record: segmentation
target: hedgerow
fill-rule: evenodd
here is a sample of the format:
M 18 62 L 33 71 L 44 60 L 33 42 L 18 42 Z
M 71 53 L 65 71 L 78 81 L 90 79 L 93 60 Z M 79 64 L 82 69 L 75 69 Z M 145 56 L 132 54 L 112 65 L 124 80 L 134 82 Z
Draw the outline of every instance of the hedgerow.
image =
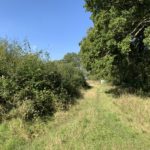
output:
M 54 113 L 59 109 L 65 109 L 76 101 L 75 98 L 80 95 L 79 89 L 85 86 L 86 82 L 82 73 L 79 69 L 70 64 L 67 64 L 59 62 L 55 63 L 49 60 L 43 59 L 39 53 L 33 53 L 26 51 L 17 43 L 11 43 L 5 40 L 1 40 L 0 45 L 0 120 L 10 119 L 15 117 L 19 117 L 25 120 L 31 120 L 37 117 L 41 117 L 50 116 Z

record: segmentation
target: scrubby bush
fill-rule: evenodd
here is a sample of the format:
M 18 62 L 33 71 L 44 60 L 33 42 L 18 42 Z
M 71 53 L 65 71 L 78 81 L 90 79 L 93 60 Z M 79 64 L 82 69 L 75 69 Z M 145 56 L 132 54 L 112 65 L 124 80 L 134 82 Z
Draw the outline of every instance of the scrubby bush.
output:
M 83 74 L 78 68 L 75 68 L 71 65 L 73 64 L 67 63 L 61 63 L 63 64 L 58 64 L 58 69 L 62 76 L 62 81 L 65 87 L 69 89 L 68 90 L 71 96 L 74 96 L 74 93 L 76 96 L 76 92 L 75 92 L 78 88 L 85 87 L 86 85 L 86 84 Z
M 30 120 L 37 117 L 43 117 L 51 115 L 56 111 L 57 111 L 58 107 L 64 108 L 68 108 L 69 105 L 75 102 L 75 98 L 80 95 L 79 88 L 86 86 L 86 82 L 82 73 L 80 70 L 71 64 L 67 63 L 57 62 L 57 63 L 47 60 L 41 58 L 39 53 L 32 53 L 24 50 L 19 44 L 15 43 L 10 43 L 4 40 L 0 42 L 0 104 L 0 120 L 6 119 L 10 119 L 15 117 L 19 117 L 25 120 Z

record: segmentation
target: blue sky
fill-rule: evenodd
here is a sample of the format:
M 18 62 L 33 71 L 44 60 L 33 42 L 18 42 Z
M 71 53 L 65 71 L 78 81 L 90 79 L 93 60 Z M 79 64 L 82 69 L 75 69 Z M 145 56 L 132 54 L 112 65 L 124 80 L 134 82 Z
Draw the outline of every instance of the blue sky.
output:
M 93 25 L 90 19 L 90 14 L 83 9 L 84 0 L 0 0 L 0 37 L 6 37 L 11 40 L 16 40 L 20 42 L 24 40 L 24 39 L 28 39 L 34 50 L 36 48 L 43 49 L 49 52 L 51 59 L 61 59 L 65 53 L 70 52 L 78 52 L 80 48 L 78 44 L 86 34 L 87 29 Z

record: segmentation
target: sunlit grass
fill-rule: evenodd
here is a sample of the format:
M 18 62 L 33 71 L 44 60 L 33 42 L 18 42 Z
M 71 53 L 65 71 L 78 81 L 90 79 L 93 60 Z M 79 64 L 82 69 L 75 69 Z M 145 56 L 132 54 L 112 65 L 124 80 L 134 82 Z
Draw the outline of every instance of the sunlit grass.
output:
M 6 149 L 13 149 L 44 150 L 42 149 L 51 150 L 112 150 L 137 150 L 135 149 L 144 150 L 149 150 L 150 145 L 149 141 L 150 141 L 150 99 L 142 99 L 138 97 L 130 95 L 124 95 L 118 98 L 114 98 L 104 92 L 111 87 L 106 85 L 100 85 L 98 82 L 90 81 L 90 84 L 94 87 L 84 92 L 84 98 L 79 100 L 77 104 L 68 111 L 64 112 L 57 112 L 51 120 L 46 122 L 38 121 L 33 124 L 26 124 L 20 120 L 15 119 L 10 122 L 4 123 L 0 126 L 0 140 L 1 148 Z
M 140 131 L 138 132 L 149 133 L 150 135 L 150 98 L 144 99 L 141 98 L 136 96 L 130 95 L 123 95 L 125 96 L 121 96 L 119 99 L 115 100 L 114 99 L 114 104 L 118 107 L 121 115 L 122 115 L 126 122 L 127 122 L 133 127 Z

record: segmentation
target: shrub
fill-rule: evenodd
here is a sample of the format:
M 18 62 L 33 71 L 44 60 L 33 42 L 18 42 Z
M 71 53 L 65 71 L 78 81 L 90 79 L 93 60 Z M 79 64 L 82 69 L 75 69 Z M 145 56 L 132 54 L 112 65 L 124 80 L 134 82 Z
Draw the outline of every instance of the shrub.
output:
M 67 89 L 68 94 L 72 97 L 77 96 L 78 96 L 79 92 L 79 89 L 84 87 L 86 86 L 86 82 L 82 72 L 77 68 L 73 67 L 73 65 L 69 63 L 62 63 L 60 64 L 60 62 L 58 65 L 58 69 L 62 76 L 62 83 L 65 89 Z
M 79 89 L 85 86 L 86 82 L 82 73 L 78 68 L 69 63 L 65 63 L 57 62 L 57 63 L 47 60 L 41 58 L 39 53 L 24 52 L 20 46 L 16 44 L 11 44 L 7 42 L 0 42 L 0 56 L 1 68 L 6 68 L 0 70 L 0 108 L 1 112 L 0 117 L 1 121 L 4 118 L 10 119 L 15 117 L 19 117 L 25 120 L 30 120 L 34 118 L 39 117 L 51 116 L 57 109 L 57 107 L 66 108 L 71 104 L 75 102 L 75 98 L 80 95 Z

